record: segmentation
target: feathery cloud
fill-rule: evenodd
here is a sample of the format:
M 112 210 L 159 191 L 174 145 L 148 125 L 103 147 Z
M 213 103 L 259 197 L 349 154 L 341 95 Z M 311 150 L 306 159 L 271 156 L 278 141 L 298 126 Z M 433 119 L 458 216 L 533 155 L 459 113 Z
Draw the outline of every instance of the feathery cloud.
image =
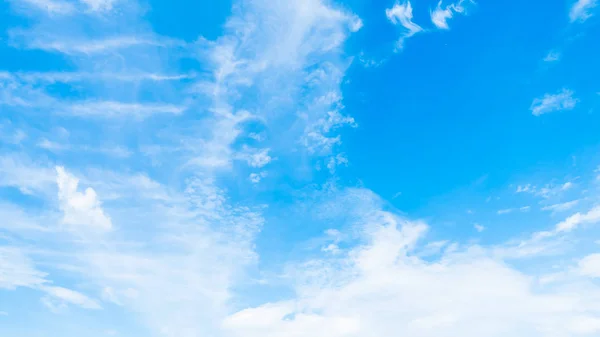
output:
M 397 41 L 396 45 L 398 49 L 403 49 L 405 40 L 424 30 L 420 26 L 413 22 L 413 10 L 410 1 L 407 1 L 403 3 L 396 2 L 392 8 L 386 9 L 385 13 L 388 19 L 392 24 L 397 25 L 401 25 L 405 30 Z
M 579 100 L 573 97 L 574 93 L 572 90 L 564 89 L 556 94 L 547 94 L 540 98 L 536 98 L 532 103 L 530 109 L 534 116 L 538 116 L 549 113 L 558 111 L 574 109 Z
M 597 4 L 597 0 L 576 0 L 571 7 L 569 14 L 570 21 L 573 22 L 579 21 L 580 22 L 584 22 L 592 16 L 591 10 L 595 8 Z

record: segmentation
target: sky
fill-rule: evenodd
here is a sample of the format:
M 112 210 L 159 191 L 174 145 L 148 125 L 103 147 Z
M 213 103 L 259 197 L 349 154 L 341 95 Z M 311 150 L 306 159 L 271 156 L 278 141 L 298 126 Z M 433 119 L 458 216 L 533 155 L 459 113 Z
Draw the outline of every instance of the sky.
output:
M 600 336 L 600 19 L 598 0 L 523 1 L 263 0 L 204 1 L 124 0 L 8 0 L 0 3 L 0 336 L 13 337 L 279 337 L 288 336 L 347 337 L 403 336 L 410 337 L 553 337 Z

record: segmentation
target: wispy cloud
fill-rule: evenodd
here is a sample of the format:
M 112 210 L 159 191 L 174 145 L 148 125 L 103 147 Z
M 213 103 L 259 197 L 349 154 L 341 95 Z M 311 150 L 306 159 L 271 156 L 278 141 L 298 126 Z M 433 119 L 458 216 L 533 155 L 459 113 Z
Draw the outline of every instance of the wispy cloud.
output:
M 551 51 L 544 57 L 543 61 L 548 62 L 555 62 L 559 61 L 561 57 L 561 53 L 557 51 Z
M 564 89 L 556 94 L 547 94 L 540 98 L 536 98 L 532 103 L 530 109 L 534 116 L 538 116 L 549 113 L 558 111 L 574 109 L 579 100 L 573 97 L 574 93 L 572 90 Z
M 594 278 L 600 278 L 600 254 L 592 254 L 585 257 L 579 261 L 579 272 L 584 275 Z
M 29 49 L 37 49 L 62 53 L 69 55 L 85 54 L 88 55 L 108 53 L 135 47 L 181 47 L 186 44 L 181 41 L 171 39 L 151 37 L 131 36 L 120 36 L 106 37 L 95 39 L 75 39 L 66 41 L 56 36 L 45 36 L 22 31 L 12 31 L 10 35 L 15 45 Z
M 180 114 L 184 111 L 186 107 L 168 104 L 142 103 L 127 103 L 111 101 L 86 101 L 86 102 L 67 104 L 64 108 L 60 108 L 59 112 L 73 116 L 82 117 L 113 118 L 123 118 L 130 117 L 143 119 L 155 114 Z
M 397 2 L 392 8 L 386 9 L 386 15 L 389 21 L 395 25 L 401 25 L 405 30 L 397 41 L 396 45 L 398 49 L 403 49 L 405 40 L 422 31 L 423 31 L 423 28 L 412 21 L 413 19 L 413 10 L 410 1 L 405 1 L 407 2 L 401 3 Z
M 522 206 L 524 207 L 514 208 L 501 209 L 496 212 L 498 215 L 502 215 L 511 213 L 517 211 L 523 212 L 527 212 L 529 211 L 531 207 L 529 206 Z
M 574 200 L 572 201 L 555 204 L 543 207 L 542 210 L 546 211 L 559 212 L 563 212 L 571 209 L 576 206 L 579 202 L 579 200 Z
M 466 9 L 463 5 L 466 0 L 461 0 L 456 3 L 452 4 L 442 8 L 442 1 L 439 2 L 435 10 L 431 11 L 430 14 L 432 23 L 439 29 L 449 29 L 448 20 L 452 18 L 456 14 L 464 14 Z M 469 2 L 473 1 L 468 0 Z
M 42 286 L 41 289 L 51 298 L 58 301 L 63 301 L 70 304 L 73 304 L 86 309 L 101 309 L 101 306 L 95 301 L 83 294 L 73 290 L 61 287 L 53 286 Z M 49 298 L 47 298 L 46 303 L 51 303 Z M 56 304 L 51 306 L 56 307 Z
M 597 0 L 576 0 L 571 7 L 569 14 L 570 22 L 577 22 L 577 21 L 581 22 L 585 21 L 590 18 L 593 14 L 590 12 L 597 6 Z
M 563 221 L 556 225 L 556 232 L 568 232 L 572 231 L 578 227 L 583 224 L 592 223 L 596 223 L 600 221 L 600 207 L 596 207 L 585 213 L 578 212 L 572 215 Z

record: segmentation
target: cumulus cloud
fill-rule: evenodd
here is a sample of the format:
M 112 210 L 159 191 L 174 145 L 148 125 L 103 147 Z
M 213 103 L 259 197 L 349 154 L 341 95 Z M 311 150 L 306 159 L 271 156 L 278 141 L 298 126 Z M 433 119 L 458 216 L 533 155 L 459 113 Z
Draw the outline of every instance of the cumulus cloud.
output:
M 102 208 L 95 191 L 89 187 L 83 192 L 78 191 L 79 180 L 75 177 L 67 172 L 64 168 L 60 166 L 56 168 L 57 177 L 56 180 L 58 187 L 58 195 L 60 203 L 60 207 L 63 213 L 63 223 L 74 228 L 86 230 L 90 229 L 94 231 L 108 231 L 112 229 L 112 222 L 109 216 L 107 216 Z
M 541 288 L 534 275 L 527 275 L 496 259 L 483 249 L 475 247 L 459 252 L 446 251 L 439 260 L 428 262 L 415 257 L 419 243 L 425 236 L 427 227 L 421 223 L 403 220 L 391 214 L 377 212 L 365 217 L 365 243 L 342 253 L 343 257 L 311 260 L 295 267 L 293 276 L 296 281 L 296 299 L 276 302 L 236 312 L 224 321 L 224 328 L 235 336 L 273 336 L 296 335 L 333 336 L 374 336 L 391 335 L 424 336 L 503 336 L 508 333 L 512 336 L 545 336 L 550 332 L 560 336 L 576 336 L 600 332 L 599 328 L 593 325 L 581 325 L 581 321 L 593 321 L 598 319 L 595 313 L 599 308 L 594 299 L 600 294 L 598 288 L 593 288 L 591 295 L 582 288 L 574 292 L 566 283 L 563 287 Z M 579 312 L 574 308 L 587 308 Z
M 558 111 L 574 109 L 579 100 L 573 97 L 574 93 L 572 90 L 564 89 L 556 94 L 547 94 L 540 98 L 536 98 L 532 103 L 530 109 L 534 116 L 538 116 L 549 113 Z

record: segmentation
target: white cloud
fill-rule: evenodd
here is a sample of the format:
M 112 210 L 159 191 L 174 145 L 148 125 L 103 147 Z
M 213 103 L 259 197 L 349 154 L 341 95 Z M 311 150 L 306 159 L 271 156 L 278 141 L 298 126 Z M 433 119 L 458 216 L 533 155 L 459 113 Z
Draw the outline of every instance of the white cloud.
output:
M 50 0 L 13 0 L 18 4 L 22 3 L 34 8 L 48 13 L 49 14 L 55 14 L 64 15 L 73 13 L 76 10 L 72 3 L 64 1 Z
M 134 72 L 126 73 L 104 72 L 99 73 L 89 72 L 18 72 L 5 74 L 11 79 L 15 78 L 26 83 L 50 83 L 75 83 L 87 81 L 117 81 L 130 82 L 153 81 L 159 82 L 162 81 L 177 81 L 195 78 L 196 75 L 192 73 L 176 74 L 166 74 L 150 72 Z
M 583 275 L 594 278 L 600 278 L 600 254 L 593 254 L 587 256 L 579 261 L 579 272 Z
M 262 172 L 258 173 L 251 173 L 249 176 L 250 181 L 255 184 L 259 183 L 261 180 L 267 176 L 267 173 L 265 172 Z
M 550 51 L 544 58 L 543 60 L 546 62 L 554 62 L 559 61 L 561 57 L 561 53 L 556 51 Z
M 447 21 L 453 17 L 457 13 L 461 14 L 465 12 L 465 9 L 463 5 L 464 0 L 461 0 L 456 3 L 449 5 L 442 9 L 442 1 L 439 2 L 435 10 L 431 11 L 430 14 L 432 22 L 437 28 L 442 29 L 449 29 Z
M 40 286 L 47 282 L 45 278 L 46 274 L 37 270 L 31 260 L 17 247 L 6 247 L 0 246 L 0 290 L 3 289 L 13 290 L 19 287 L 35 288 Z
M 569 17 L 571 22 L 575 22 L 577 21 L 581 22 L 585 21 L 592 16 L 591 10 L 597 6 L 597 0 L 576 0 L 573 4 L 571 8 L 569 13 Z
M 114 5 L 118 0 L 79 0 L 87 6 L 90 11 L 95 12 L 106 12 L 112 10 Z
M 103 54 L 136 47 L 159 47 L 163 48 L 172 47 L 179 47 L 185 45 L 181 41 L 151 37 L 129 36 L 116 36 L 97 39 L 67 39 L 21 31 L 11 31 L 11 37 L 15 45 L 29 49 L 40 49 L 40 50 L 57 52 L 73 56 L 82 54 L 86 55 Z
M 578 99 L 573 97 L 574 93 L 570 90 L 564 89 L 556 94 L 547 94 L 540 98 L 536 98 L 531 105 L 530 110 L 534 116 L 539 116 L 548 113 L 565 110 L 573 110 L 578 102 Z
M 76 305 L 83 308 L 88 309 L 101 309 L 101 306 L 93 300 L 83 294 L 76 291 L 61 287 L 53 286 L 43 286 L 41 289 L 49 296 L 59 301 L 70 304 Z M 51 302 L 46 301 L 46 304 L 51 303 Z
M 412 21 L 413 17 L 413 10 L 410 1 L 405 1 L 407 2 L 401 3 L 397 2 L 392 8 L 386 9 L 386 15 L 389 21 L 396 25 L 401 25 L 406 30 L 397 41 L 397 48 L 402 49 L 404 45 L 405 40 L 420 32 L 424 30 L 421 27 Z
M 580 200 L 574 200 L 572 201 L 555 204 L 543 207 L 542 210 L 546 211 L 559 212 L 563 212 L 568 210 L 572 208 L 578 204 Z
M 583 224 L 591 224 L 596 223 L 600 221 L 600 206 L 597 206 L 585 213 L 581 213 L 579 212 L 572 215 L 563 221 L 556 225 L 556 232 L 569 232 L 575 229 L 579 226 Z
M 175 105 L 167 104 L 139 103 L 126 103 L 110 101 L 91 101 L 93 102 L 74 103 L 65 107 L 61 112 L 72 116 L 83 117 L 116 118 L 135 117 L 133 118 L 143 119 L 155 114 L 181 114 L 185 109 L 185 107 Z
M 330 157 L 328 162 L 327 163 L 327 167 L 330 173 L 333 174 L 336 172 L 336 168 L 339 166 L 346 166 L 348 165 L 348 161 L 347 157 L 343 154 L 340 153 L 335 156 Z
M 475 224 L 474 227 L 476 231 L 481 233 L 482 232 L 485 230 L 485 227 L 479 224 Z
M 62 167 L 56 167 L 57 176 L 58 194 L 61 209 L 64 215 L 63 219 L 63 223 L 77 229 L 90 229 L 94 231 L 107 231 L 112 229 L 112 224 L 111 220 L 104 212 L 94 190 L 88 187 L 83 193 L 78 191 L 79 180 L 70 174 Z
M 37 195 L 46 195 L 51 193 L 54 189 L 55 173 L 50 167 L 33 161 L 25 156 L 12 154 L 8 154 L 0 157 L 0 186 L 5 186 L 17 188 L 24 194 Z
M 365 243 L 327 258 L 316 259 L 290 267 L 290 277 L 294 279 L 296 297 L 290 300 L 273 302 L 239 311 L 225 319 L 223 327 L 234 336 L 380 336 L 403 335 L 416 337 L 489 336 L 542 337 L 549 333 L 559 336 L 583 336 L 600 332 L 600 327 L 582 322 L 595 322 L 600 305 L 596 300 L 600 293 L 598 288 L 575 288 L 568 284 L 540 289 L 536 276 L 525 274 L 490 256 L 485 250 L 475 246 L 458 252 L 444 252 L 439 260 L 428 262 L 415 257 L 418 253 L 417 245 L 427 231 L 423 224 L 403 220 L 383 211 L 364 217 Z
M 531 184 L 521 185 L 517 186 L 516 193 L 528 193 L 533 195 L 544 199 L 548 199 L 559 196 L 564 192 L 571 189 L 575 186 L 573 182 L 569 181 L 558 185 L 554 183 L 550 183 L 540 187 Z
M 246 161 L 250 167 L 257 168 L 261 168 L 265 166 L 270 163 L 273 159 L 269 154 L 270 150 L 269 148 L 259 149 L 252 149 L 248 147 L 244 147 L 243 149 L 237 156 L 238 159 Z

